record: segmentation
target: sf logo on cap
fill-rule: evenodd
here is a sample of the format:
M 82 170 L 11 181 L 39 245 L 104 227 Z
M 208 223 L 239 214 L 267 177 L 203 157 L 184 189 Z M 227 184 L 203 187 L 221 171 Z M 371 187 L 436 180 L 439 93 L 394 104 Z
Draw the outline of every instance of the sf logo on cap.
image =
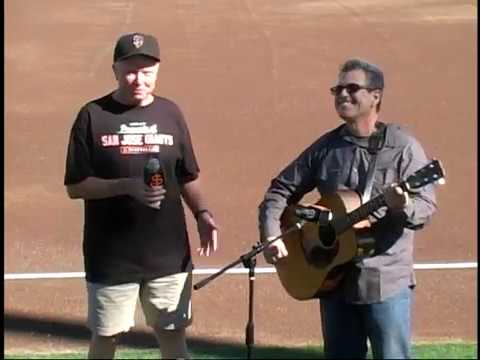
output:
M 134 35 L 133 38 L 132 42 L 133 44 L 136 48 L 140 48 L 143 45 L 144 41 L 144 37 L 141 35 Z

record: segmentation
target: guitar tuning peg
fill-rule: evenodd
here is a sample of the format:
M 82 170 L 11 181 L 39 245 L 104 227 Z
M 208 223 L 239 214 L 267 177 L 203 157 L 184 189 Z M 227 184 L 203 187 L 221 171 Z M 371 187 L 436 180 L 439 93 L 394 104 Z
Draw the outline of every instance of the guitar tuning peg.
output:
M 444 185 L 446 182 L 444 178 L 439 179 L 437 182 L 439 185 Z

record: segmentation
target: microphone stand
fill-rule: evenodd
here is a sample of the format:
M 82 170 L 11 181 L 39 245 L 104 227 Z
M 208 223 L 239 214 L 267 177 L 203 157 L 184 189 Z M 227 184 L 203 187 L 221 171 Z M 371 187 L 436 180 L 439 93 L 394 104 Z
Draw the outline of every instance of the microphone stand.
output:
M 217 272 L 205 278 L 193 285 L 194 290 L 198 290 L 206 285 L 211 281 L 218 277 L 229 269 L 241 263 L 247 268 L 249 269 L 249 301 L 248 320 L 245 332 L 245 341 L 247 348 L 247 359 L 251 359 L 254 342 L 254 323 L 253 314 L 254 292 L 254 285 L 256 260 L 255 256 L 262 251 L 272 243 L 292 232 L 300 230 L 307 221 L 301 220 L 281 234 L 270 240 L 263 242 L 257 242 L 257 245 L 252 246 L 252 250 L 242 255 L 236 260 L 222 268 Z

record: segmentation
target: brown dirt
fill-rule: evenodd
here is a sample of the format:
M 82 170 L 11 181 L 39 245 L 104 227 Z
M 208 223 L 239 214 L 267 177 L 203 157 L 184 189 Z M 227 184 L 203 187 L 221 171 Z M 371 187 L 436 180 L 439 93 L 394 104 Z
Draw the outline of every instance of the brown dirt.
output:
M 437 190 L 440 209 L 430 226 L 418 234 L 415 262 L 476 261 L 477 246 L 476 203 L 477 58 L 476 1 L 459 0 L 378 0 L 346 1 L 238 0 L 135 1 L 119 0 L 96 2 L 48 0 L 7 0 L 5 7 L 5 120 L 5 250 L 5 273 L 82 271 L 81 242 L 83 211 L 81 202 L 68 200 L 62 184 L 69 129 L 78 109 L 85 102 L 104 94 L 116 86 L 110 68 L 114 42 L 122 32 L 143 31 L 158 35 L 163 56 L 157 94 L 174 99 L 186 113 L 201 167 L 205 194 L 221 228 L 219 253 L 210 258 L 195 258 L 196 267 L 222 267 L 250 249 L 257 238 L 257 207 L 272 176 L 322 133 L 338 124 L 328 89 L 334 82 L 339 64 L 351 56 L 361 56 L 382 66 L 385 72 L 387 85 L 382 113 L 386 121 L 404 123 L 422 143 L 430 156 L 442 160 L 447 172 L 447 184 Z M 6 349 L 61 349 L 85 344 L 83 280 L 7 281 L 5 284 Z M 415 310 L 414 337 L 419 338 L 476 338 L 475 270 L 433 270 L 419 272 L 420 283 Z M 287 298 L 274 274 L 259 276 L 256 295 L 257 337 L 258 343 L 297 344 L 319 341 L 319 317 L 316 302 L 302 303 Z M 248 281 L 240 275 L 225 275 L 195 294 L 196 321 L 189 334 L 193 337 L 243 342 Z M 194 248 L 198 241 L 192 219 L 188 220 Z

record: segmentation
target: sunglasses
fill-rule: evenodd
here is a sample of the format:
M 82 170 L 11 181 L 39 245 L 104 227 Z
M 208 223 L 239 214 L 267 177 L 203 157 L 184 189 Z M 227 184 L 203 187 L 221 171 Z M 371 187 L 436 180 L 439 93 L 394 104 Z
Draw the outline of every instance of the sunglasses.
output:
M 344 89 L 346 89 L 347 93 L 350 95 L 352 95 L 362 89 L 365 89 L 369 91 L 375 90 L 376 89 L 366 87 L 353 83 L 348 83 L 350 84 L 342 85 L 338 85 L 331 88 L 330 89 L 331 94 L 335 96 L 337 96 L 341 94 Z

